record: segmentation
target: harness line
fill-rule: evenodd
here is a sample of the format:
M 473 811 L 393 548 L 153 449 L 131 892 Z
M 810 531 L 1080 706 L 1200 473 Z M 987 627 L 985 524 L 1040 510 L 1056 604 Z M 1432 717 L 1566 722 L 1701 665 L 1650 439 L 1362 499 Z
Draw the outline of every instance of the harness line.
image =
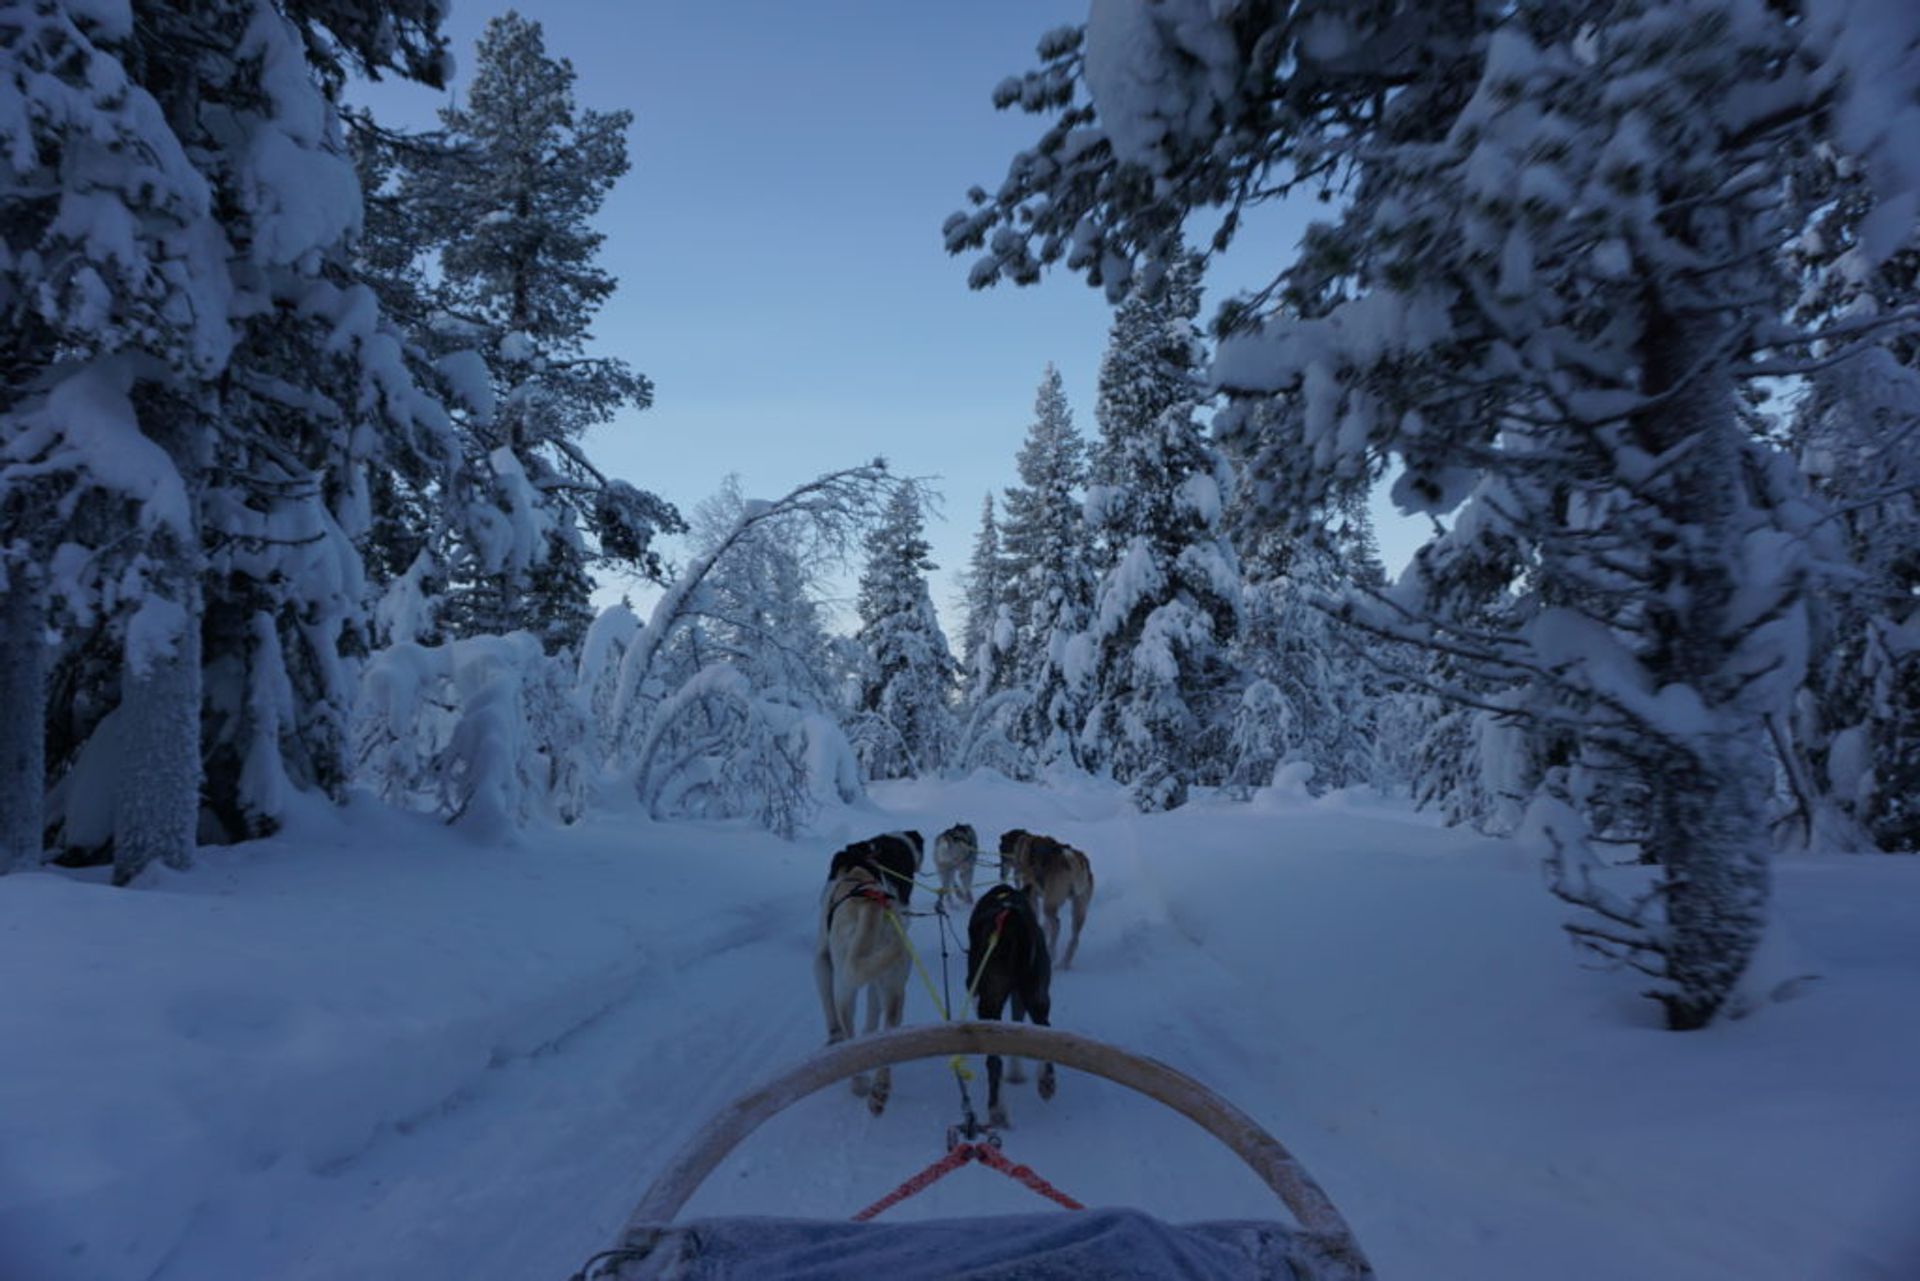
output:
M 871 1205 L 852 1216 L 854 1222 L 869 1221 L 895 1204 L 919 1192 L 970 1161 L 977 1161 L 1003 1173 L 1043 1196 L 1070 1210 L 1083 1210 L 1084 1205 L 1058 1189 L 1026 1165 L 1013 1163 L 1001 1154 L 992 1142 L 964 1142 L 953 1145 L 946 1155 Z
M 948 889 L 926 884 L 869 859 L 863 863 L 869 870 L 901 882 L 917 885 L 935 895 L 934 915 L 941 919 L 942 988 L 937 990 L 901 919 L 902 915 L 929 915 L 904 911 L 883 884 L 855 889 L 830 904 L 827 919 L 830 928 L 833 915 L 841 904 L 854 897 L 867 897 L 882 904 L 943 1021 L 953 1021 L 952 1008 L 947 990 L 947 941 L 945 931 L 952 928 L 945 904 Z M 968 1140 L 983 1132 L 972 1106 L 967 1084 L 975 1076 L 958 1052 L 948 1060 L 960 1092 L 963 1111 L 962 1132 Z M 1003 909 L 996 917 L 988 943 L 964 993 L 963 1002 L 972 1003 L 991 956 L 1001 939 L 1008 912 Z M 928 1184 L 948 1172 L 944 1170 L 928 1179 Z M 966 1158 L 987 1161 L 980 1155 Z

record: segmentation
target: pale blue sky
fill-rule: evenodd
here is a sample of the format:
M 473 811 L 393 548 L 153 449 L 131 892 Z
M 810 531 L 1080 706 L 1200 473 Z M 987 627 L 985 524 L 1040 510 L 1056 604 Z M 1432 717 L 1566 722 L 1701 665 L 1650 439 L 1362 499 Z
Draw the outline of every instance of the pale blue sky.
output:
M 750 495 L 772 496 L 821 471 L 884 454 L 904 474 L 939 476 L 946 520 L 932 519 L 936 601 L 953 627 L 954 574 L 964 567 L 983 494 L 1007 486 L 1045 364 L 1060 365 L 1078 426 L 1093 435 L 1093 390 L 1110 312 L 1098 292 L 1062 275 L 1037 288 L 968 291 L 965 260 L 946 257 L 938 229 L 972 183 L 997 184 L 1011 155 L 1038 132 L 1036 118 L 993 111 L 989 94 L 1000 78 L 1035 64 L 1034 44 L 1045 29 L 1084 18 L 1086 0 L 977 0 L 955 5 L 876 0 L 542 0 L 517 6 L 544 25 L 549 53 L 572 59 L 583 105 L 634 111 L 629 147 L 633 168 L 603 208 L 604 264 L 622 283 L 595 326 L 599 345 L 655 380 L 656 405 L 592 433 L 586 446 L 602 467 L 690 509 L 736 471 Z M 364 98 L 391 123 L 427 123 L 441 96 L 419 88 L 382 86 Z M 1238 288 L 1273 267 L 1298 228 L 1278 227 L 1209 283 Z M 508 4 L 455 0 L 450 29 L 463 82 L 481 26 Z M 1409 543 L 1392 528 L 1381 531 L 1396 567 Z

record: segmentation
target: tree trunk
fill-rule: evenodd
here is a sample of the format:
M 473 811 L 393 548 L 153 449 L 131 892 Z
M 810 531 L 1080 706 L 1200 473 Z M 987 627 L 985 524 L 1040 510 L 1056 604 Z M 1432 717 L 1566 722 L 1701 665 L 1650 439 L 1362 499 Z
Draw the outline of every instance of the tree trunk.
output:
M 151 594 L 129 622 L 119 722 L 124 770 L 114 799 L 115 884 L 127 884 L 155 859 L 177 870 L 191 866 L 196 840 L 200 794 L 201 654 L 199 585 L 192 547 L 176 535 L 162 534 L 152 550 L 161 563 L 150 584 Z
M 41 862 L 44 820 L 45 758 L 46 604 L 40 577 L 24 564 L 0 565 L 0 702 L 0 828 L 0 874 L 35 867 Z
M 1765 932 L 1771 889 L 1771 858 L 1764 814 L 1768 780 L 1767 759 L 1745 732 L 1718 733 L 1695 752 L 1695 767 L 1656 790 L 1653 808 L 1653 838 L 1666 869 L 1663 885 L 1667 920 L 1666 987 L 1657 994 L 1666 1009 L 1668 1026 L 1675 1030 L 1693 1030 L 1710 1023 L 1737 986 Z
M 1666 984 L 1654 994 L 1665 1004 L 1670 1029 L 1694 1029 L 1709 1024 L 1736 987 L 1764 933 L 1772 884 L 1766 809 L 1769 776 L 1765 713 L 1730 664 L 1742 638 L 1733 612 L 1744 538 L 1758 517 L 1748 495 L 1731 376 L 1724 362 L 1709 359 L 1717 336 L 1712 320 L 1678 315 L 1655 303 L 1645 337 L 1647 391 L 1670 397 L 1643 416 L 1639 426 L 1648 452 L 1677 460 L 1656 492 L 1649 551 L 1656 570 L 1648 614 L 1652 642 L 1646 662 L 1656 688 L 1683 686 L 1698 694 L 1702 713 L 1698 727 L 1670 728 L 1649 762 L 1650 817 L 1647 848 L 1664 869 Z

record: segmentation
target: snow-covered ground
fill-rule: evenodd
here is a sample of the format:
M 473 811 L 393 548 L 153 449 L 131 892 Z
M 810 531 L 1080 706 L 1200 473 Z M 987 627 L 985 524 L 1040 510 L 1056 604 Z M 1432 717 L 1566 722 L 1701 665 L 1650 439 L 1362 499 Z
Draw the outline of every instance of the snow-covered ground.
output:
M 1887 857 L 1781 864 L 1782 955 L 1822 975 L 1797 998 L 1700 1034 L 1664 1034 L 1626 976 L 1580 969 L 1527 853 L 1359 799 L 1273 797 L 1140 819 L 1110 791 L 1050 791 L 982 779 L 889 786 L 791 846 L 750 830 L 602 817 L 501 848 L 470 843 L 431 823 L 369 809 L 305 815 L 286 837 L 206 855 L 190 875 L 157 874 L 129 892 L 54 873 L 0 878 L 0 1278 L 233 1278 L 561 1278 L 609 1239 L 662 1161 L 709 1111 L 822 1042 L 808 959 L 819 879 L 830 851 L 849 837 L 904 824 L 1047 830 L 1090 851 L 1099 883 L 1077 969 L 1056 978 L 1054 1021 L 1166 1059 L 1218 1089 L 1271 1128 L 1327 1187 L 1387 1279 L 1868 1281 L 1920 1275 L 1920 862 Z M 1015 1086 L 1007 1150 L 1086 1202 L 1141 1206 L 1170 1219 L 1277 1215 L 1259 1184 L 1186 1122 L 1106 1083 L 1067 1073 L 1050 1104 Z M 689 1211 L 846 1216 L 937 1156 L 957 1095 L 942 1063 L 898 1070 L 892 1107 L 878 1121 L 837 1088 L 776 1119 L 715 1174 Z M 1045 1209 L 1009 1180 L 968 1168 L 889 1213 L 901 1217 Z M 914 936 L 938 974 L 936 923 L 918 919 Z M 908 1019 L 935 1017 L 916 983 Z

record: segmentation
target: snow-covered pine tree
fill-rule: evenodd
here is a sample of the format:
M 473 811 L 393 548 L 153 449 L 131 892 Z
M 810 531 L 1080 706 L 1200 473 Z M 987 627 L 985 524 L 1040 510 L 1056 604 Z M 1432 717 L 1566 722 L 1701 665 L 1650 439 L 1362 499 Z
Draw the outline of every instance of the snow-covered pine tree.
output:
M 377 309 L 343 270 L 341 248 L 359 213 L 331 102 L 349 68 L 436 80 L 442 70 L 435 3 L 317 0 L 287 9 L 230 0 L 192 7 L 11 4 L 1 30 L 18 110 L 9 114 L 6 305 L 17 335 L 7 380 L 6 489 L 32 475 L 53 497 L 42 536 L 57 541 L 40 584 L 62 641 L 52 661 L 48 763 L 67 847 L 113 847 L 119 881 L 156 859 L 184 866 L 198 834 L 203 786 L 218 818 L 223 796 L 269 823 L 286 778 L 330 788 L 341 780 L 339 649 L 354 644 L 358 470 L 379 447 L 386 423 L 429 412 L 393 364 Z
M 1856 573 L 1838 578 L 1819 599 L 1809 683 L 1789 722 L 1791 742 L 1783 744 L 1798 836 L 1816 848 L 1874 846 L 1891 851 L 1920 852 L 1920 458 L 1910 438 L 1920 416 L 1920 339 L 1907 332 L 1856 358 L 1813 369 L 1791 411 L 1790 439 L 1812 484 L 1830 507 L 1821 554 L 1850 563 Z M 1829 150 L 1803 159 L 1803 198 L 1816 215 L 1792 246 L 1806 290 L 1797 301 L 1795 317 L 1805 324 L 1861 323 L 1920 307 L 1920 251 L 1908 244 L 1875 263 L 1876 224 L 1886 217 L 1858 165 Z
M 228 342 L 224 301 L 216 291 L 203 308 L 191 305 L 199 290 L 224 272 L 218 248 L 202 235 L 210 220 L 207 185 L 170 130 L 159 102 L 127 74 L 132 17 L 79 6 L 19 2 L 0 9 L 0 70 L 10 106 L 0 117 L 4 149 L 0 297 L 10 337 L 0 395 L 0 659 L 8 694 L 0 744 L 0 869 L 38 862 L 42 847 L 46 773 L 71 761 L 65 733 L 45 738 L 64 705 L 47 697 L 51 672 L 78 648 L 70 641 L 49 653 L 46 637 L 50 623 L 65 638 L 84 627 L 114 628 L 102 641 L 94 681 L 105 687 L 120 664 L 118 639 L 132 608 L 118 600 L 118 580 L 148 563 L 148 544 L 175 557 L 197 540 L 196 516 L 178 466 L 143 434 L 127 394 L 133 380 L 124 352 L 137 346 L 184 383 L 219 365 Z M 177 862 L 191 853 L 190 800 L 178 798 L 156 817 L 165 855 Z M 197 766 L 197 739 L 188 739 L 179 752 Z M 112 706 L 120 690 L 101 688 L 94 700 Z
M 415 135 L 386 128 L 364 110 L 345 109 L 342 116 L 362 193 L 364 213 L 360 233 L 353 243 L 353 268 L 402 337 L 402 356 L 413 379 L 449 410 L 447 430 L 392 439 L 383 464 L 370 473 L 367 498 L 369 527 L 361 546 L 371 588 L 410 599 L 404 610 L 396 602 L 381 611 L 406 625 L 398 635 L 376 626 L 375 642 L 444 640 L 437 618 L 445 576 L 438 552 L 449 545 L 473 547 L 486 541 L 467 518 L 478 509 L 481 524 L 505 502 L 483 496 L 489 473 L 466 464 L 485 452 L 472 433 L 491 420 L 493 391 L 480 356 L 470 350 L 452 350 L 434 330 L 435 302 L 426 264 L 432 246 L 426 209 L 405 198 L 399 187 L 403 155 L 416 167 L 437 161 L 447 146 L 440 134 Z
M 1096 7 L 1091 25 L 1047 37 L 1042 70 L 1007 82 L 997 99 L 1061 117 L 996 192 L 946 224 L 950 249 L 985 249 L 972 281 L 1027 280 L 1058 258 L 1120 295 L 1140 259 L 1165 262 L 1196 205 L 1230 208 L 1216 243 L 1232 238 L 1241 208 L 1316 182 L 1349 194 L 1338 221 L 1313 227 L 1275 290 L 1228 313 L 1215 378 L 1236 401 L 1220 427 L 1240 442 L 1273 509 L 1294 519 L 1369 483 L 1389 456 L 1405 470 L 1395 492 L 1403 508 L 1457 513 L 1449 530 L 1363 620 L 1384 634 L 1449 650 L 1523 692 L 1519 713 L 1576 741 L 1571 766 L 1547 770 L 1537 826 L 1555 842 L 1556 889 L 1583 908 L 1575 936 L 1650 974 L 1672 1028 L 1701 1027 L 1727 1006 L 1759 943 L 1769 910 L 1767 720 L 1785 710 L 1805 662 L 1806 508 L 1783 456 L 1750 433 L 1738 406 L 1744 381 L 1807 372 L 1795 353 L 1838 340 L 1836 359 L 1882 342 L 1885 320 L 1812 332 L 1790 325 L 1778 246 L 1800 226 L 1783 167 L 1823 144 L 1852 155 L 1889 208 L 1910 210 L 1920 194 L 1920 162 L 1888 121 L 1913 119 L 1919 13 L 1845 0 L 1804 13 L 1754 0 L 1568 0 L 1524 6 L 1387 7 L 1146 4 Z M 1645 781 L 1642 847 L 1661 866 L 1656 892 L 1633 900 L 1606 887 L 1579 813 L 1597 768 Z M 1517 630 L 1476 634 L 1443 610 L 1456 561 L 1489 565 L 1504 542 L 1524 624 Z M 1883 227 L 1880 257 L 1912 236 L 1911 217 Z
M 1108 552 L 1084 638 L 1089 668 L 1085 717 L 1077 739 L 1082 763 L 1130 786 L 1137 805 L 1153 811 L 1183 804 L 1190 784 L 1224 782 L 1229 673 L 1224 651 L 1233 634 L 1240 593 L 1239 568 L 1221 522 L 1230 487 L 1229 469 L 1196 420 L 1201 393 L 1196 372 L 1205 356 L 1194 320 L 1200 305 L 1199 263 L 1183 254 L 1163 276 L 1144 278 L 1116 310 L 1095 413 L 1102 430 L 1085 508 L 1088 522 Z
M 1324 595 L 1355 582 L 1379 583 L 1382 577 L 1363 506 L 1354 505 L 1338 515 L 1334 529 L 1291 536 L 1237 508 L 1234 523 L 1242 535 L 1241 564 L 1245 575 L 1239 630 L 1230 656 L 1244 683 L 1233 716 L 1232 782 L 1241 793 L 1270 783 L 1277 764 L 1301 762 L 1312 768 L 1306 784 L 1314 792 L 1375 782 L 1395 771 L 1383 767 L 1375 705 L 1388 694 L 1380 671 L 1364 651 L 1363 639 L 1319 608 Z
M 1003 603 L 1005 570 L 995 516 L 993 495 L 990 491 L 983 499 L 981 518 L 966 571 L 962 578 L 964 620 L 958 656 L 966 668 L 966 701 L 970 704 L 1006 686 L 1006 675 L 994 658 L 995 650 L 990 646 Z
M 175 127 L 212 176 L 230 250 L 235 338 L 209 429 L 202 508 L 204 549 L 202 791 L 208 829 L 227 840 L 259 835 L 278 825 L 288 784 L 339 797 L 347 780 L 347 734 L 354 684 L 342 660 L 366 649 L 365 582 L 358 544 L 369 531 L 368 472 L 378 462 L 446 429 L 444 412 L 408 375 L 398 335 L 357 273 L 349 251 L 361 216 L 358 186 L 335 105 L 349 69 L 409 69 L 437 84 L 445 66 L 431 0 L 394 5 L 322 1 L 290 10 L 294 22 L 251 4 L 155 18 L 143 27 L 177 51 L 245 29 L 235 56 L 239 77 L 196 67 L 193 112 Z
M 1073 645 L 1090 621 L 1094 580 L 1089 536 L 1080 492 L 1086 481 L 1086 444 L 1073 425 L 1059 371 L 1049 363 L 1036 396 L 1035 417 L 1017 457 L 1020 485 L 1005 491 L 1000 543 L 1006 566 L 1005 597 L 1014 638 L 1015 684 L 1029 694 L 1013 727 L 1014 738 L 1040 768 L 1060 763 L 1078 766 L 1077 738 L 1084 716 L 1087 671 L 1083 646 Z
M 627 408 L 644 409 L 652 402 L 652 383 L 620 359 L 591 354 L 591 319 L 617 284 L 596 262 L 603 237 L 589 223 L 629 164 L 624 137 L 631 113 L 582 110 L 574 102 L 572 65 L 547 53 L 540 24 L 511 11 L 489 21 L 477 48 L 475 73 L 463 103 L 443 109 L 439 144 L 396 148 L 390 156 L 401 172 L 398 193 L 437 256 L 437 281 L 424 339 L 441 352 L 474 349 L 485 364 L 493 411 L 470 424 L 468 469 L 490 477 L 493 487 L 482 494 L 534 555 L 504 557 L 488 537 L 478 545 L 457 530 L 443 553 L 450 585 L 443 620 L 457 634 L 530 630 L 552 649 L 577 644 L 591 619 L 589 566 L 596 561 L 615 562 L 655 578 L 661 569 L 653 538 L 685 527 L 673 507 L 655 495 L 603 474 L 580 448 L 582 433 Z
M 965 618 L 962 646 L 962 725 L 951 765 L 962 774 L 986 766 L 1016 779 L 1031 775 L 1031 762 L 1015 742 L 1014 729 L 1030 698 L 1018 684 L 1016 634 L 1006 560 L 1002 552 L 992 493 L 983 501 L 982 520 L 963 582 Z
M 914 483 L 897 483 L 882 521 L 869 533 L 857 605 L 865 657 L 859 713 L 850 733 L 866 776 L 871 779 L 931 776 L 944 767 L 953 750 L 955 734 L 952 701 L 958 670 L 931 600 L 927 574 L 935 568 L 923 532 L 922 494 Z

